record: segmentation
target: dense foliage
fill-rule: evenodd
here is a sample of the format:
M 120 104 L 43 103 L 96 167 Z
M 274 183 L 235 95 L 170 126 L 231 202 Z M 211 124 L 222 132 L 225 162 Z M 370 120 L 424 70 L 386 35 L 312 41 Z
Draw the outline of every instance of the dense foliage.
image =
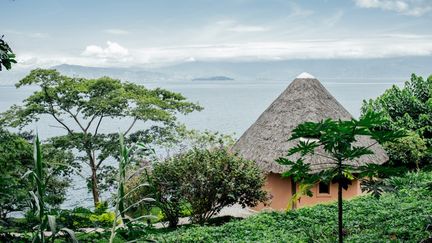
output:
M 296 161 L 291 161 L 289 157 L 278 158 L 277 162 L 281 164 L 290 166 L 288 170 L 282 174 L 282 176 L 292 178 L 294 182 L 304 185 L 308 185 L 306 192 L 309 196 L 312 193 L 310 188 L 317 183 L 321 182 L 338 184 L 338 208 L 339 242 L 343 242 L 343 226 L 342 215 L 343 211 L 342 202 L 343 189 L 347 190 L 349 185 L 354 178 L 354 173 L 360 174 L 359 179 L 362 179 L 365 173 L 369 175 L 377 169 L 377 161 L 365 161 L 361 167 L 351 162 L 358 160 L 365 155 L 375 154 L 371 147 L 377 143 L 392 142 L 405 136 L 402 131 L 391 131 L 386 130 L 378 131 L 373 128 L 385 122 L 385 118 L 381 114 L 377 113 L 369 112 L 359 120 L 353 119 L 345 121 L 328 119 L 318 122 L 305 122 L 297 126 L 292 132 L 290 140 L 299 140 L 298 144 L 288 150 L 288 156 L 299 155 Z M 306 163 L 305 159 L 308 156 L 324 157 L 326 162 L 316 163 Z M 361 137 L 364 139 L 368 138 L 369 144 L 365 143 L 361 144 L 357 143 Z M 324 169 L 318 168 L 316 166 L 324 167 Z M 306 138 L 306 142 L 301 140 Z M 297 198 L 296 194 L 293 199 Z
M 65 131 L 65 135 L 52 138 L 54 146 L 70 151 L 74 150 L 77 159 L 87 166 L 89 174 L 89 187 L 92 192 L 95 206 L 99 200 L 100 190 L 109 188 L 113 183 L 114 167 L 103 164 L 110 157 L 118 157 L 117 146 L 118 137 L 117 132 L 103 133 L 103 126 L 107 124 L 107 119 L 118 119 L 130 124 L 124 132 L 126 141 L 152 142 L 156 138 L 161 139 L 166 135 L 163 128 L 173 126 L 178 113 L 187 114 L 195 110 L 200 110 L 201 106 L 188 102 L 182 95 L 158 88 L 151 90 L 139 85 L 105 77 L 94 79 L 74 78 L 65 76 L 54 70 L 36 69 L 16 84 L 17 88 L 28 85 L 35 85 L 41 88 L 24 100 L 24 104 L 20 106 L 15 105 L 1 115 L 0 122 L 13 127 L 23 127 L 28 124 L 39 119 L 43 115 L 50 117 Z M 132 129 L 138 121 L 145 122 L 153 122 L 154 125 L 146 129 L 132 133 Z
M 0 219 L 4 219 L 9 212 L 25 210 L 28 206 L 29 192 L 34 189 L 28 178 L 21 178 L 27 171 L 34 168 L 33 157 L 33 146 L 26 136 L 12 133 L 6 130 L 0 128 Z M 52 175 L 46 179 L 47 187 L 45 193 L 45 198 L 48 205 L 53 207 L 61 204 L 65 199 L 66 190 L 70 183 L 69 176 L 72 172 L 68 167 L 62 164 L 71 164 L 73 159 L 72 154 L 55 148 L 49 144 L 44 144 L 43 156 L 46 158 L 47 170 Z
M 396 190 L 391 193 L 386 193 L 379 199 L 369 196 L 362 196 L 344 203 L 346 237 L 345 242 L 389 242 L 393 240 L 397 242 L 417 242 L 432 236 L 432 233 L 426 230 L 426 226 L 432 223 L 432 192 L 430 187 L 432 183 L 432 172 L 420 172 L 418 173 L 410 173 L 402 177 L 391 178 L 386 182 Z M 262 213 L 240 221 L 230 222 L 222 226 L 199 226 L 183 227 L 170 233 L 159 231 L 148 237 L 164 242 L 335 242 L 337 233 L 335 226 L 337 222 L 337 205 L 332 203 L 303 208 L 293 211 L 284 212 Z
M 405 86 L 401 88 L 395 85 L 386 91 L 380 96 L 375 99 L 371 99 L 367 101 L 363 101 L 363 105 L 361 110 L 363 115 L 370 111 L 382 112 L 389 120 L 376 128 L 379 129 L 393 129 L 391 130 L 404 129 L 409 130 L 419 136 L 412 135 L 404 140 L 394 142 L 387 145 L 390 158 L 393 165 L 399 165 L 413 169 L 419 166 L 429 165 L 431 162 L 432 154 L 431 150 L 432 144 L 432 75 L 425 79 L 412 73 L 411 79 L 405 82 Z M 408 152 L 407 156 L 403 156 L 404 152 Z M 427 151 L 424 150 L 426 145 Z

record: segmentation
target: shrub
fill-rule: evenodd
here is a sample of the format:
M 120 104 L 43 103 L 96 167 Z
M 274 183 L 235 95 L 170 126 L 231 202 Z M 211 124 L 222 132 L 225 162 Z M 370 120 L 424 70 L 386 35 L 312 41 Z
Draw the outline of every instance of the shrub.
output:
M 243 207 L 250 206 L 255 206 L 260 202 L 265 202 L 267 199 L 267 193 L 262 189 L 265 181 L 264 177 L 253 161 L 243 159 L 222 148 L 210 150 L 208 149 L 193 149 L 185 153 L 173 157 L 161 163 L 157 163 L 154 167 L 153 174 L 153 179 L 163 195 L 166 199 L 174 197 L 177 202 L 187 202 L 190 206 L 192 221 L 202 224 L 219 212 L 223 208 L 238 203 Z M 179 204 L 176 204 L 175 210 L 180 210 Z

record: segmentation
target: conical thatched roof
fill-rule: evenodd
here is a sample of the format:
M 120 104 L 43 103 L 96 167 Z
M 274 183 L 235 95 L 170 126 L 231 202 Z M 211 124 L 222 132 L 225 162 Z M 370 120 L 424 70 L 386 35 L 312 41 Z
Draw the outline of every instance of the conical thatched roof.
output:
M 257 120 L 240 138 L 234 146 L 233 150 L 246 159 L 254 160 L 264 172 L 283 173 L 287 168 L 275 162 L 276 159 L 282 156 L 286 156 L 288 150 L 299 142 L 295 140 L 291 141 L 286 141 L 291 137 L 291 132 L 298 124 L 308 121 L 317 122 L 327 118 L 336 119 L 348 120 L 352 118 L 348 111 L 332 96 L 316 78 L 309 74 L 303 73 L 296 78 L 288 87 L 261 115 Z M 359 161 L 349 162 L 358 165 L 368 163 L 382 164 L 388 160 L 387 155 L 380 145 L 376 144 L 371 147 L 375 154 L 362 156 Z M 312 168 L 315 172 L 324 169 L 328 166 L 323 164 L 329 162 L 327 158 L 316 156 L 307 157 L 305 162 L 313 164 Z M 376 142 L 367 137 L 359 137 L 356 145 L 371 145 Z M 297 159 L 292 156 L 291 159 Z

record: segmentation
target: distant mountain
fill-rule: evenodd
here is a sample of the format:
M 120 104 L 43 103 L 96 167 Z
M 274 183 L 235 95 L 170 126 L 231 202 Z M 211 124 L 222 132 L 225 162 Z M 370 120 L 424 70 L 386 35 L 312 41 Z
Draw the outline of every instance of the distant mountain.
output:
M 108 76 L 110 77 L 138 83 L 143 82 L 149 82 L 170 79 L 168 75 L 159 72 L 151 71 L 146 70 L 137 68 L 120 68 L 98 67 L 92 67 L 76 65 L 62 64 L 61 65 L 53 66 L 52 69 L 55 69 L 64 74 L 70 76 L 78 76 L 88 78 L 96 78 L 104 76 Z
M 174 77 L 185 77 L 191 79 L 198 77 L 225 76 L 233 78 L 237 80 L 291 80 L 299 74 L 303 72 L 308 72 L 324 81 L 328 79 L 356 80 L 365 79 L 373 79 L 386 80 L 390 82 L 401 79 L 408 79 L 412 73 L 414 73 L 425 76 L 432 74 L 432 56 L 426 57 L 402 57 L 386 58 L 364 59 L 313 59 L 270 61 L 258 61 L 240 62 L 224 61 L 202 62 L 201 61 L 184 63 L 172 66 L 159 68 L 153 70 L 164 73 Z
M 229 77 L 223 76 L 213 76 L 211 77 L 201 77 L 192 79 L 192 81 L 225 81 L 234 80 L 234 79 Z
M 226 77 L 237 80 L 291 80 L 300 73 L 307 72 L 315 76 L 324 82 L 328 81 L 347 82 L 360 82 L 367 79 L 377 80 L 381 82 L 388 82 L 403 81 L 409 79 L 412 72 L 422 76 L 428 76 L 432 74 L 432 56 L 425 57 L 403 57 L 368 59 L 322 59 L 310 60 L 306 59 L 300 60 L 262 61 L 245 61 L 241 62 L 227 61 L 200 61 L 183 63 L 174 65 L 154 68 L 134 67 L 126 68 L 93 67 L 64 64 L 52 67 L 67 75 L 94 78 L 103 76 L 107 76 L 138 83 L 146 83 L 164 81 L 181 81 L 186 80 L 203 79 L 198 77 L 204 77 L 204 80 L 214 79 L 218 80 L 218 77 Z M 0 85 L 8 85 L 13 84 L 26 75 L 31 70 L 15 69 L 11 69 L 13 70 L 0 72 Z

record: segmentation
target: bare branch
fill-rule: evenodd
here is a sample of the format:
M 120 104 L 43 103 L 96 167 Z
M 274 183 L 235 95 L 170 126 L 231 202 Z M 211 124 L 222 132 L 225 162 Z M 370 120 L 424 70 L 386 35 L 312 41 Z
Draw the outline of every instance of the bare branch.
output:
M 132 123 L 126 131 L 124 132 L 124 136 L 126 136 L 126 135 L 132 128 L 135 124 L 138 119 L 139 118 L 135 117 Z
M 85 133 L 87 133 L 88 130 L 94 120 L 97 116 L 97 112 L 91 119 L 87 125 L 85 129 Z
M 55 111 L 53 107 L 52 100 L 52 99 L 49 95 L 47 90 L 46 87 L 43 87 L 44 92 L 46 96 L 48 99 L 48 103 L 50 107 L 51 113 L 50 113 L 54 118 L 58 122 L 67 130 L 69 134 L 71 134 L 74 132 L 64 123 L 55 115 Z
M 102 115 L 101 115 L 97 125 L 95 129 L 94 136 L 96 136 L 98 132 L 99 127 L 104 116 Z
M 82 126 L 81 122 L 78 120 L 77 116 L 73 114 L 73 113 L 68 110 L 64 109 L 61 110 L 63 110 L 69 114 L 70 114 L 70 115 L 75 121 L 77 123 L 84 133 L 86 133 L 86 129 Z

